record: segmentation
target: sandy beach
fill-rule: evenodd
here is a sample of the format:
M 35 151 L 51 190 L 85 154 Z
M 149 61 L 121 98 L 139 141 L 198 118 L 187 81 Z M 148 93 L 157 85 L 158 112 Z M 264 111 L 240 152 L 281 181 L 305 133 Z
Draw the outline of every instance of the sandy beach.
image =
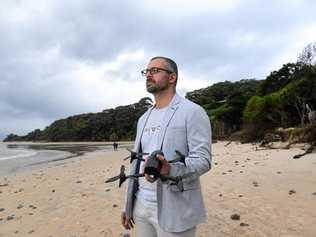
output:
M 197 235 L 202 237 L 211 236 L 221 237 L 246 236 L 284 236 L 311 237 L 316 235 L 316 153 L 309 154 L 298 159 L 291 159 L 295 155 L 303 151 L 298 147 L 287 150 L 275 149 L 256 149 L 257 145 L 235 143 L 225 146 L 226 142 L 213 143 L 213 169 L 201 178 L 205 202 L 207 209 L 207 222 L 198 227 Z M 120 215 L 122 208 L 126 183 L 119 189 L 117 183 L 104 184 L 106 179 L 117 174 L 122 163 L 128 166 L 128 161 L 122 160 L 129 153 L 124 148 L 117 151 L 97 151 L 56 164 L 52 163 L 44 167 L 35 167 L 30 171 L 8 176 L 0 176 L 0 237 L 19 236 L 60 237 L 70 237 L 121 236 L 125 232 L 120 223 Z

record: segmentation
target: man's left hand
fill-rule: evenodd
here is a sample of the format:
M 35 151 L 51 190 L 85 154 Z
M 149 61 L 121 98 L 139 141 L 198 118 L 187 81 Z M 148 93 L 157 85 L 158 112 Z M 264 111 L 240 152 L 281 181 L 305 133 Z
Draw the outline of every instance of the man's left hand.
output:
M 157 159 L 161 161 L 162 163 L 162 167 L 160 173 L 160 174 L 164 176 L 168 176 L 169 174 L 170 169 L 170 165 L 163 155 L 158 154 L 157 157 Z

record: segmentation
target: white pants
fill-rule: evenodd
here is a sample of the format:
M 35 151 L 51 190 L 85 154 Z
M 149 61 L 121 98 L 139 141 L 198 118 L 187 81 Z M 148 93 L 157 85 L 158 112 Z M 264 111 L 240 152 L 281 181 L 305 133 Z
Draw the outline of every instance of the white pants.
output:
M 196 227 L 193 228 L 183 232 L 166 232 L 162 229 L 160 227 L 158 223 L 157 208 L 157 204 L 155 203 L 145 202 L 147 203 L 142 203 L 142 201 L 136 199 L 135 201 L 134 214 L 133 212 L 134 219 L 136 226 L 136 236 L 139 237 L 195 237 Z

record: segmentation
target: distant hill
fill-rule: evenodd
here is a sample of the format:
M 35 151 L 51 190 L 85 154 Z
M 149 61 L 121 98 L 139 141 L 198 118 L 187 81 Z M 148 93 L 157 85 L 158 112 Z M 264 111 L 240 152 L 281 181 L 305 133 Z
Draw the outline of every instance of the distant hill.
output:
M 4 140 L 5 142 L 12 141 L 47 141 L 51 142 L 70 141 L 99 141 L 130 140 L 134 139 L 136 131 L 137 121 L 140 116 L 152 105 L 152 101 L 149 97 L 145 97 L 138 102 L 130 105 L 117 107 L 114 109 L 108 109 L 98 113 L 91 113 L 76 115 L 63 119 L 57 120 L 43 130 L 37 129 L 24 136 L 20 136 L 13 134 L 8 135 Z

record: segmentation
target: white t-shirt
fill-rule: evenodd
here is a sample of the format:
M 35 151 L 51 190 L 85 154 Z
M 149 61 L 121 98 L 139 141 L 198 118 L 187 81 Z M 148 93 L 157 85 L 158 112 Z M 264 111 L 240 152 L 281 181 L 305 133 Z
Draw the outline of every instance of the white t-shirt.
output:
M 158 146 L 158 134 L 162 128 L 162 124 L 163 118 L 168 107 L 160 109 L 155 108 L 152 110 L 144 129 L 141 139 L 142 152 L 149 154 L 158 149 L 161 149 Z M 137 198 L 142 200 L 145 202 L 156 202 L 157 200 L 156 192 L 157 188 L 157 182 L 152 183 L 148 182 L 145 178 L 139 178 L 139 189 L 136 194 Z M 144 169 L 144 162 L 141 162 L 140 173 L 143 173 Z

